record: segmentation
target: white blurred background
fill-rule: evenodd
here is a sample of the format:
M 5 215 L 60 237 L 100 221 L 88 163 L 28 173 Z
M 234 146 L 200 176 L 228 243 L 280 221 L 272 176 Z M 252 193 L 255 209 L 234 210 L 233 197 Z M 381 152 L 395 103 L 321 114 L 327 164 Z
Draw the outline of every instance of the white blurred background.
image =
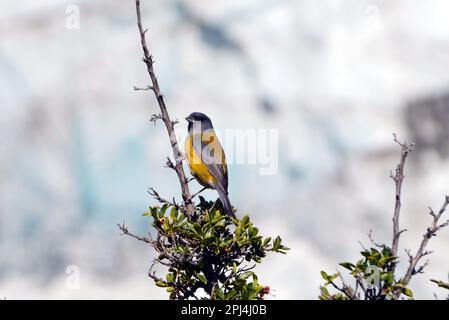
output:
M 361 249 L 358 240 L 369 246 L 368 231 L 372 228 L 377 241 L 390 244 L 395 185 L 388 175 L 399 159 L 399 149 L 393 142 L 391 133 L 418 144 L 406 169 L 401 226 L 410 230 L 402 236 L 401 248 L 416 249 L 430 220 L 426 207 L 439 208 L 449 190 L 449 26 L 447 17 L 449 2 L 445 0 L 264 0 L 216 1 L 190 0 L 142 0 L 143 18 L 161 86 L 171 115 L 181 120 L 192 111 L 202 111 L 212 118 L 216 128 L 279 129 L 279 171 L 274 175 L 260 176 L 255 165 L 231 165 L 229 195 L 240 216 L 249 213 L 264 235 L 280 235 L 291 249 L 287 256 L 272 255 L 257 269 L 261 282 L 271 286 L 277 299 L 314 299 L 319 295 L 320 270 L 334 271 L 339 262 L 356 260 Z M 149 80 L 142 61 L 133 1 L 44 0 L 0 1 L 0 297 L 11 299 L 86 299 L 109 298 L 164 299 L 168 296 L 145 275 L 152 259 L 152 250 L 131 238 L 120 237 L 116 224 L 125 220 L 133 231 L 143 233 L 149 230 L 148 220 L 140 215 L 154 202 L 146 192 L 151 185 L 164 195 L 180 197 L 174 172 L 163 168 L 165 156 L 171 155 L 164 127 L 149 122 L 158 105 L 150 92 L 133 92 L 132 85 L 145 87 Z M 433 253 L 425 274 L 414 277 L 411 286 L 417 298 L 434 299 L 433 294 L 444 295 L 429 279 L 447 280 L 449 269 L 449 230 L 444 230 L 429 243 Z M 66 9 L 70 4 L 79 7 L 79 29 L 66 28 Z M 79 288 L 68 286 L 66 268 L 73 265 L 80 269 Z M 206 198 L 215 199 L 214 192 L 205 192 Z M 177 128 L 185 131 L 185 120 Z

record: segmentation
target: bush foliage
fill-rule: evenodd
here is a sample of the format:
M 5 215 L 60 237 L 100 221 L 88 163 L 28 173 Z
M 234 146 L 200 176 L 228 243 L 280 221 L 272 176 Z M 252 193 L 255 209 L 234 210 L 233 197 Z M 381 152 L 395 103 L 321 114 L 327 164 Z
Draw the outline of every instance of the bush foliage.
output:
M 240 220 L 222 214 L 222 207 L 220 201 L 210 202 L 200 196 L 200 201 L 195 207 L 195 213 L 190 217 L 179 207 L 167 204 L 152 207 L 142 215 L 149 217 L 157 235 L 154 240 L 147 239 L 158 253 L 154 263 L 168 267 L 168 272 L 164 277 L 160 277 L 151 269 L 149 274 L 157 286 L 166 288 L 170 299 L 184 299 L 195 298 L 221 300 L 250 300 L 261 299 L 270 291 L 268 286 L 260 284 L 257 275 L 253 270 L 257 263 L 261 262 L 268 252 L 273 252 L 285 254 L 289 249 L 283 245 L 280 237 L 263 237 L 247 215 Z

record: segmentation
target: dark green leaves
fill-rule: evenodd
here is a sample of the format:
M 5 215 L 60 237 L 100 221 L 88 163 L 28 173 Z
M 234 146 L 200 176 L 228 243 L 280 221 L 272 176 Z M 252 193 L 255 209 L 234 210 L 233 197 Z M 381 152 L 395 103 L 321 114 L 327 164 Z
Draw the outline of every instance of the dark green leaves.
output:
M 273 246 L 272 251 L 277 252 L 284 254 L 286 254 L 286 251 L 291 249 L 282 245 L 282 239 L 278 236 L 274 239 L 273 244 Z
M 383 246 L 381 250 L 374 248 L 365 249 L 360 253 L 362 258 L 355 263 L 349 262 L 343 262 L 339 263 L 340 266 L 349 271 L 349 275 L 345 279 L 345 284 L 338 273 L 330 275 L 321 270 L 321 276 L 325 281 L 324 285 L 320 288 L 320 299 L 330 300 L 349 299 L 358 299 L 362 298 L 371 299 L 395 299 L 399 296 L 412 299 L 413 297 L 413 292 L 399 281 L 396 280 L 393 271 L 393 264 L 397 262 L 397 257 L 393 256 L 390 248 Z M 350 281 L 357 284 L 357 288 L 365 288 L 365 292 L 361 296 L 356 294 L 352 287 L 347 286 L 346 281 Z M 328 285 L 332 283 L 332 289 L 336 289 L 337 293 L 330 292 L 331 287 Z M 334 282 L 339 279 L 340 281 Z
M 328 275 L 325 271 L 321 271 L 321 275 L 324 280 L 326 280 L 325 286 L 327 286 L 327 285 L 332 283 L 333 281 L 334 280 L 340 276 L 338 275 L 340 274 L 336 273 L 332 275 Z
M 445 282 L 432 279 L 429 281 L 431 281 L 437 284 L 438 286 L 439 287 L 449 290 L 449 283 L 445 283 Z
M 339 264 L 341 266 L 351 271 L 353 271 L 356 267 L 355 265 L 349 262 L 343 262 Z
M 226 300 L 246 300 L 261 299 L 269 292 L 269 288 L 259 284 L 257 275 L 252 271 L 255 264 L 260 263 L 268 252 L 276 252 L 284 254 L 290 249 L 283 245 L 280 237 L 262 237 L 259 230 L 251 221 L 247 214 L 241 220 L 229 218 L 221 213 L 221 203 L 209 202 L 200 197 L 200 204 L 195 208 L 196 214 L 193 219 L 185 215 L 180 208 L 167 205 L 150 207 L 143 215 L 152 219 L 152 225 L 157 231 L 155 248 L 159 255 L 155 261 L 169 267 L 168 274 L 162 279 L 150 273 L 157 286 L 165 288 L 169 294 L 170 299 L 186 299 L 195 295 L 197 290 L 201 288 L 213 299 Z

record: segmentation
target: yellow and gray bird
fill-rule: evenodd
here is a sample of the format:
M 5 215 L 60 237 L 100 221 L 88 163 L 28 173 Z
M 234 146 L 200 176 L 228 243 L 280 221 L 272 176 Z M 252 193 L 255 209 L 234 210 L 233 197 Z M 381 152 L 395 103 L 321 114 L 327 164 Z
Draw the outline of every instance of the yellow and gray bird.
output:
M 216 190 L 223 205 L 224 210 L 226 214 L 236 219 L 236 217 L 228 197 L 228 176 L 227 165 L 224 151 L 216 135 L 211 120 L 204 113 L 194 112 L 185 118 L 188 122 L 188 135 L 185 144 L 185 152 L 191 173 L 204 188 L 210 188 Z

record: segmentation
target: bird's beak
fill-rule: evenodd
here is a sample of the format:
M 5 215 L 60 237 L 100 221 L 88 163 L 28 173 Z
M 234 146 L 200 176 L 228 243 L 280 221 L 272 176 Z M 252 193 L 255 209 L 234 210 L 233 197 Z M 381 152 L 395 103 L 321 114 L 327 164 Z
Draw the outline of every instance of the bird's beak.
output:
M 193 122 L 193 119 L 192 118 L 188 116 L 188 117 L 185 118 L 185 120 L 189 122 Z

